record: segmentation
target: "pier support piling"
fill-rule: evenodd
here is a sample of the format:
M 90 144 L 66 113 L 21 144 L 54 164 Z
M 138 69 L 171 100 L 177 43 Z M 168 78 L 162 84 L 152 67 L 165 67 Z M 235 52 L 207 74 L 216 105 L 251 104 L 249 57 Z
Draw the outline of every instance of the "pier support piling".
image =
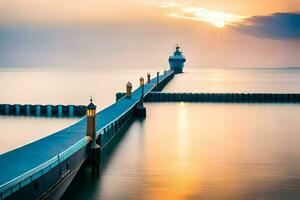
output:
M 90 151 L 88 156 L 91 158 L 89 158 L 91 165 L 91 171 L 92 169 L 91 173 L 92 177 L 94 177 L 99 176 L 100 168 L 100 163 L 101 149 L 99 145 L 94 146 L 96 147 L 92 147 L 88 150 Z
M 74 106 L 70 105 L 69 108 L 69 117 L 73 117 L 74 115 Z
M 26 112 L 26 116 L 30 116 L 30 105 L 26 104 L 28 105 L 25 105 Z
M 41 116 L 41 105 L 37 105 L 36 108 L 36 115 L 37 117 Z
M 17 104 L 15 106 L 15 115 L 18 115 L 16 116 L 20 115 L 20 106 L 21 105 Z
M 62 105 L 58 105 L 58 117 L 62 117 L 63 115 L 63 109 Z
M 52 113 L 52 106 L 50 105 L 48 105 L 46 106 L 47 110 L 47 117 L 51 117 Z
M 9 105 L 5 105 L 5 115 L 9 115 Z

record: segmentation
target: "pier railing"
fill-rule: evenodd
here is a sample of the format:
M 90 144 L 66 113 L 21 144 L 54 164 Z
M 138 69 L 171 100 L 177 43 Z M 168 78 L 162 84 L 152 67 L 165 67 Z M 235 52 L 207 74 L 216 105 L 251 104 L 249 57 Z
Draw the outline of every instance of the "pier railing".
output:
M 41 176 L 45 174 L 53 168 L 55 167 L 72 155 L 80 149 L 85 146 L 89 143 L 88 139 L 85 137 L 64 151 L 47 161 L 19 176 L 2 185 L 0 185 L 0 189 L 1 199 L 3 199 L 7 197 L 14 192 L 27 185 Z

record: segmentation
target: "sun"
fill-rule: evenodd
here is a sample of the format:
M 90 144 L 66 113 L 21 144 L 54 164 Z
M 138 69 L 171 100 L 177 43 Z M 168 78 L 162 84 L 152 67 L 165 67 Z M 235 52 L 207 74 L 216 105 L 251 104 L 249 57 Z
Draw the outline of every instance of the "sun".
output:
M 246 18 L 248 17 L 246 16 L 238 15 L 221 11 L 212 10 L 201 7 L 189 6 L 178 4 L 169 4 L 167 5 L 163 4 L 162 7 L 166 8 L 172 8 L 173 10 L 168 13 L 167 16 L 182 19 L 199 21 L 208 23 L 219 29 L 223 28 L 228 25 L 240 22 Z
M 222 20 L 214 20 L 211 22 L 215 27 L 219 28 L 223 28 L 225 24 L 226 23 Z

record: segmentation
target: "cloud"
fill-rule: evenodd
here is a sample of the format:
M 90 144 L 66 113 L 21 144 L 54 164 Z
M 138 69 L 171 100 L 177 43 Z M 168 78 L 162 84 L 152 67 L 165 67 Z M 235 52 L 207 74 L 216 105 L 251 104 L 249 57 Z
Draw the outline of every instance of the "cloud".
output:
M 170 17 L 203 22 L 211 24 L 219 28 L 226 26 L 230 29 L 234 30 L 240 33 L 252 36 L 258 38 L 272 39 L 283 40 L 287 40 L 300 39 L 300 12 L 282 12 L 274 13 L 270 15 L 262 16 L 249 16 L 237 15 L 237 14 L 207 9 L 202 7 L 193 6 L 171 2 L 162 2 L 156 5 L 158 7 L 166 10 L 167 14 L 166 15 Z
M 160 4 L 156 5 L 160 8 L 165 9 L 171 9 L 166 15 L 170 17 L 182 19 L 198 21 L 202 22 L 209 23 L 219 28 L 223 27 L 225 25 L 233 23 L 238 22 L 245 18 L 245 16 L 237 15 L 235 14 L 218 11 L 195 6 L 191 6 L 183 4 L 181 4 L 173 2 L 161 2 Z
M 296 39 L 300 39 L 300 13 L 276 13 L 266 16 L 255 16 L 245 19 L 241 22 L 236 23 L 231 26 L 232 29 L 244 34 L 260 38 L 268 38 L 282 40 Z
M 181 12 L 176 13 L 176 12 L 168 14 L 168 16 L 179 18 L 205 22 L 210 23 L 218 27 L 219 24 L 222 24 L 222 28 L 225 24 L 229 24 L 233 22 L 237 22 L 243 19 L 245 17 L 229 13 L 221 12 L 198 7 L 183 7 L 182 9 L 181 7 Z

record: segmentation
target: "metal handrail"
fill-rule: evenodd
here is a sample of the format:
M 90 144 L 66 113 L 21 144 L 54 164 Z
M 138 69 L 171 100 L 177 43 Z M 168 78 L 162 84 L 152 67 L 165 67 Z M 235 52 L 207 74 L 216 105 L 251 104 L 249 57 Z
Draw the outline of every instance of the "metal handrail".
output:
M 18 176 L 11 180 L 1 185 L 0 186 L 0 193 L 2 193 L 4 192 L 11 187 L 25 180 L 31 176 L 44 169 L 53 163 L 58 160 L 57 154 L 56 156 L 55 156 L 49 160 L 34 168 L 28 171 L 23 174 Z
M 83 147 L 85 145 L 78 145 L 82 143 L 87 144 L 88 144 L 88 139 L 85 137 L 74 144 L 67 149 L 55 156 L 49 160 L 21 175 L 5 183 L 0 186 L 0 193 L 2 193 L 6 191 L 7 189 L 11 188 L 16 185 L 30 177 L 31 177 L 40 172 L 43 172 L 43 170 L 50 166 L 50 170 L 51 169 L 56 166 L 60 163 L 66 159 L 78 150 L 78 146 L 80 147 L 79 149 Z M 69 155 L 67 156 L 63 155 L 69 152 L 73 150 L 71 149 L 75 149 L 77 150 L 73 152 Z M 57 160 L 58 162 L 56 165 L 52 166 L 52 164 L 56 162 Z M 29 184 L 31 182 L 30 180 Z

